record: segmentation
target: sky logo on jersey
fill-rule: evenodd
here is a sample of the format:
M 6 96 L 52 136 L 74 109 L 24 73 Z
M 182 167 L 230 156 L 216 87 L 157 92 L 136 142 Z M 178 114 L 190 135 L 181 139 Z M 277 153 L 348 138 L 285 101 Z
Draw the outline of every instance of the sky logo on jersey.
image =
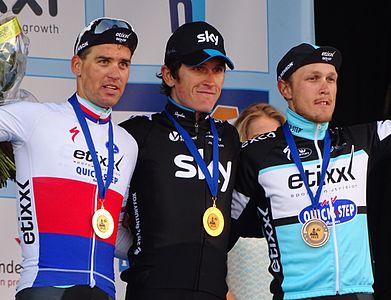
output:
M 317 210 L 313 210 L 312 205 L 307 206 L 300 212 L 299 216 L 299 221 L 303 224 L 307 221 L 312 218 L 318 218 L 322 220 L 329 226 L 331 226 L 333 222 L 333 219 L 335 219 L 335 224 L 345 223 L 353 219 L 357 214 L 357 208 L 356 204 L 352 201 L 348 199 L 338 199 L 338 201 L 335 197 L 330 200 L 324 200 L 319 206 Z M 329 204 L 332 203 L 332 206 Z
M 205 180 L 205 176 L 201 169 L 194 160 L 193 156 L 184 154 L 180 154 L 174 157 L 174 162 L 175 166 L 179 168 L 175 172 L 175 177 L 180 178 L 191 178 L 198 177 L 199 180 Z M 231 161 L 227 161 L 225 166 L 219 161 L 218 168 L 221 176 L 218 182 L 222 182 L 221 188 L 221 192 L 225 192 L 228 186 L 231 177 L 232 163 Z M 212 172 L 213 166 L 213 162 L 210 162 L 207 167 L 210 173 Z M 200 154 L 203 159 L 204 156 L 204 149 L 199 149 Z

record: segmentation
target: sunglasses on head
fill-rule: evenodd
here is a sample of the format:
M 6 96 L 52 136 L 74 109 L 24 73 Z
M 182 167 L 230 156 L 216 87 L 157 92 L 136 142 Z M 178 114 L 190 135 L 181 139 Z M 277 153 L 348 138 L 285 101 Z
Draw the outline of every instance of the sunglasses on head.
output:
M 103 33 L 108 30 L 116 28 L 123 28 L 128 29 L 133 31 L 133 29 L 130 24 L 125 21 L 116 19 L 102 18 L 96 24 L 93 33 L 95 34 L 99 34 Z

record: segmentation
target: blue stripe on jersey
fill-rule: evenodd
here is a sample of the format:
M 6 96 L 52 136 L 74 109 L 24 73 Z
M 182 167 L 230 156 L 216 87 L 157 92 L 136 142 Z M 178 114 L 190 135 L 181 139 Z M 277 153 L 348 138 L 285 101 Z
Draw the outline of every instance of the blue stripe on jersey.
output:
M 295 299 L 305 297 L 311 297 L 334 294 L 338 291 L 340 294 L 356 292 L 373 293 L 371 287 L 373 280 L 371 269 L 368 234 L 361 229 L 366 228 L 367 218 L 366 214 L 358 214 L 354 219 L 349 222 L 336 225 L 336 236 L 334 235 L 333 228 L 329 225 L 330 235 L 330 239 L 324 246 L 317 248 L 313 248 L 307 245 L 302 239 L 301 235 L 302 223 L 294 224 L 276 227 L 276 232 L 278 239 L 284 280 L 282 286 L 284 293 L 284 299 Z M 353 292 L 351 282 L 355 280 L 357 283 Z M 337 282 L 337 271 L 344 276 L 339 276 L 341 282 Z M 359 253 L 351 249 L 365 249 Z M 337 238 L 336 249 L 334 249 L 334 241 Z M 312 284 L 317 281 L 316 287 Z M 311 273 L 311 279 L 307 276 Z M 361 282 L 357 282 L 358 276 Z M 345 241 L 355 241 L 348 243 Z M 303 294 L 303 290 L 308 292 Z
M 40 244 L 45 246 L 40 246 L 39 269 L 37 277 L 34 282 L 34 286 L 56 286 L 72 284 L 90 284 L 90 275 L 91 263 L 90 250 L 92 246 L 92 239 L 83 237 L 59 234 L 40 233 Z M 114 246 L 98 239 L 95 241 L 94 264 L 94 278 L 96 282 L 104 283 L 102 289 L 113 297 L 115 292 L 114 283 L 114 275 L 113 260 L 107 260 L 107 257 L 114 257 Z M 51 266 L 50 270 L 47 266 Z
M 315 291 L 314 296 L 310 293 L 304 295 L 307 297 L 335 294 L 335 277 L 337 275 L 329 270 L 335 270 L 335 261 L 331 259 L 324 261 L 324 257 L 330 257 L 329 253 L 334 253 L 332 240 L 333 236 L 331 235 L 329 240 L 323 247 L 313 248 L 307 245 L 302 239 L 301 235 L 302 223 L 298 223 L 289 225 L 276 227 L 277 234 L 281 258 L 281 262 L 283 273 L 283 277 L 282 288 L 284 292 L 284 299 L 297 299 L 303 297 L 303 291 Z M 317 282 L 317 286 L 313 286 L 313 282 Z M 311 274 L 310 278 L 307 274 Z M 322 291 L 321 295 L 318 291 Z

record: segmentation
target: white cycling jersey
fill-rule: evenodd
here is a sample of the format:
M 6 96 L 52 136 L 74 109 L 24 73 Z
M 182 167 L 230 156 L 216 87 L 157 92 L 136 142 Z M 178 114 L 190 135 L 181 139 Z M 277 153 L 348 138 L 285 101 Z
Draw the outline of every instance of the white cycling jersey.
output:
M 11 141 L 13 146 L 16 166 L 18 231 L 23 255 L 21 278 L 17 287 L 18 291 L 28 287 L 78 285 L 97 286 L 114 298 L 115 294 L 113 261 L 117 228 L 120 213 L 137 158 L 138 146 L 132 136 L 119 126 L 113 125 L 114 141 L 114 171 L 113 178 L 105 197 L 104 208 L 110 212 L 115 222 L 114 234 L 104 240 L 95 235 L 92 226 L 92 217 L 94 212 L 101 207 L 92 157 L 74 110 L 69 102 L 57 104 L 48 103 L 19 102 L 0 107 L 0 141 Z M 103 176 L 107 174 L 108 160 L 108 127 L 111 110 L 102 114 L 96 109 L 78 97 L 92 137 Z

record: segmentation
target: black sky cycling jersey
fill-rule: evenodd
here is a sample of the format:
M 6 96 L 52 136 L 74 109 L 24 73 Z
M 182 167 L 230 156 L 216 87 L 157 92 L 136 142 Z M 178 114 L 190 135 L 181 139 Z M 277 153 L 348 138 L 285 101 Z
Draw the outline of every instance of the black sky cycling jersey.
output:
M 225 219 L 225 228 L 219 237 L 210 237 L 203 228 L 203 215 L 206 209 L 212 206 L 211 194 L 203 174 L 174 126 L 163 112 L 152 115 L 151 119 L 146 117 L 135 117 L 121 124 L 136 139 L 140 150 L 128 202 L 130 208 L 132 225 L 131 229 L 134 236 L 134 243 L 129 253 L 131 267 L 129 271 L 124 272 L 122 276 L 134 289 L 147 289 L 160 288 L 183 289 L 208 292 L 224 299 L 228 288 L 225 283 L 226 271 L 226 257 L 230 223 L 231 196 L 234 182 L 234 177 L 240 145 L 236 129 L 226 122 L 215 121 L 218 132 L 219 160 L 219 182 L 216 206 L 222 211 Z M 169 102 L 166 109 L 187 131 L 192 138 L 197 148 L 211 171 L 212 167 L 211 161 L 213 136 L 210 131 L 209 114 L 201 114 L 200 120 L 196 124 L 195 113 Z
M 319 202 L 319 206 L 315 212 L 328 226 L 330 237 L 326 244 L 317 248 L 307 245 L 303 240 L 301 231 L 304 223 L 314 215 L 310 198 L 302 180 L 298 169 L 293 160 L 282 129 L 261 135 L 243 144 L 237 181 L 233 197 L 233 229 L 246 236 L 260 221 L 269 246 L 270 265 L 269 269 L 274 277 L 271 287 L 275 299 L 300 299 L 348 293 L 372 293 L 373 278 L 367 227 L 366 202 L 367 175 L 376 161 L 391 153 L 391 121 L 379 122 L 329 130 L 331 138 L 331 156 Z M 305 172 L 305 176 L 314 195 L 320 183 L 321 163 L 319 159 L 323 150 L 323 138 L 328 124 L 314 124 L 292 113 L 287 116 Z M 249 227 L 249 218 L 258 215 L 253 226 Z

